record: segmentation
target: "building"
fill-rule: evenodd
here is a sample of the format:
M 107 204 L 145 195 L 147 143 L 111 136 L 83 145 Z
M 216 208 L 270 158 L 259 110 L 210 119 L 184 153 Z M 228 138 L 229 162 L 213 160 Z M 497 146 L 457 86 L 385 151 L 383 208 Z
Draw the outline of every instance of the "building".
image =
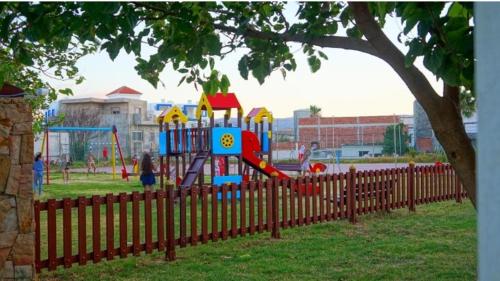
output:
M 438 146 L 438 143 L 434 135 L 431 125 L 425 112 L 418 102 L 414 100 L 413 106 L 414 116 L 415 144 L 415 148 L 417 152 L 431 152 L 435 151 Z
M 396 124 L 403 123 L 410 134 L 410 139 L 413 128 L 413 123 L 412 116 L 405 115 L 401 116 L 395 115 L 388 115 L 384 116 L 367 116 L 345 117 L 308 117 L 299 119 L 298 128 L 298 143 L 308 145 L 312 143 L 317 143 L 320 149 L 312 155 L 315 158 L 332 158 L 334 149 L 339 157 L 346 158 L 355 158 L 381 155 L 383 146 L 384 137 L 387 127 Z
M 299 139 L 299 132 L 298 128 L 299 124 L 299 119 L 304 118 L 310 117 L 311 113 L 309 108 L 305 109 L 301 109 L 295 110 L 293 112 L 293 123 L 294 139 L 297 143 Z
M 109 127 L 116 126 L 118 133 L 124 157 L 130 157 L 134 155 L 139 155 L 146 151 L 156 153 L 158 149 L 159 128 L 155 118 L 164 110 L 177 104 L 171 102 L 149 103 L 141 98 L 142 93 L 127 86 L 123 86 L 105 95 L 105 98 L 68 98 L 60 100 L 57 107 L 58 113 L 62 113 L 65 115 L 64 122 L 64 126 L 81 127 Z M 86 150 L 91 149 L 99 151 L 105 146 L 110 145 L 110 138 L 108 138 L 101 133 L 93 133 L 88 142 Z M 194 125 L 196 105 L 190 102 L 185 104 L 179 105 Z
M 442 148 L 435 135 L 427 115 L 421 106 L 416 100 L 413 105 L 415 126 L 414 125 L 415 135 L 415 147 L 418 152 L 428 152 L 441 151 Z M 474 146 L 476 146 L 477 136 L 477 115 L 475 112 L 472 116 L 468 117 L 462 116 L 465 130 L 471 141 Z

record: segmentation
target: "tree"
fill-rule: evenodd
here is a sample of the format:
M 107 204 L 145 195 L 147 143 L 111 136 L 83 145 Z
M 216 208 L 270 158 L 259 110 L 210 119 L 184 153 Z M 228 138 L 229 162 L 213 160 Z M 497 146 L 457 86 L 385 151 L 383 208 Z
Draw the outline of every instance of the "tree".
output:
M 319 107 L 315 105 L 310 105 L 310 117 L 320 117 L 321 115 L 321 110 L 323 110 Z
M 383 148 L 382 153 L 386 155 L 392 155 L 396 154 L 399 155 L 403 155 L 408 152 L 408 148 L 409 136 L 406 128 L 403 123 L 400 123 L 396 125 L 391 125 L 386 128 L 384 135 Z
M 136 70 L 145 79 L 155 86 L 162 82 L 159 76 L 167 64 L 171 64 L 175 70 L 184 75 L 180 81 L 202 86 L 204 92 L 213 93 L 219 90 L 226 92 L 230 86 L 229 78 L 217 70 L 215 62 L 238 50 L 243 50 L 238 66 L 241 76 L 247 80 L 250 74 L 261 83 L 274 71 L 279 70 L 285 78 L 286 72 L 296 70 L 296 62 L 289 43 L 302 43 L 302 50 L 308 57 L 308 63 L 313 73 L 320 69 L 322 60 L 329 59 L 319 48 L 337 48 L 362 52 L 376 57 L 388 63 L 404 82 L 426 112 L 437 137 L 458 174 L 474 206 L 476 190 L 475 152 L 464 128 L 461 112 L 470 112 L 474 107 L 473 3 L 423 3 L 411 2 L 397 3 L 327 2 L 299 3 L 293 20 L 284 16 L 285 3 L 212 2 L 208 3 L 150 2 L 115 3 L 1 3 L 0 8 L 0 36 L 2 44 L 13 50 L 11 57 L 15 60 L 29 62 L 16 46 L 37 43 L 67 52 L 69 43 L 97 44 L 114 59 L 122 49 L 137 56 Z M 404 54 L 382 31 L 387 17 L 395 17 L 401 21 L 404 30 L 397 39 L 409 49 Z M 437 93 L 414 63 L 417 57 L 423 57 L 424 66 L 444 83 L 442 94 Z M 141 49 L 144 44 L 158 50 L 148 58 L 141 57 Z M 13 25 L 17 25 L 15 35 L 9 29 Z M 339 30 L 345 31 L 348 36 L 341 36 Z

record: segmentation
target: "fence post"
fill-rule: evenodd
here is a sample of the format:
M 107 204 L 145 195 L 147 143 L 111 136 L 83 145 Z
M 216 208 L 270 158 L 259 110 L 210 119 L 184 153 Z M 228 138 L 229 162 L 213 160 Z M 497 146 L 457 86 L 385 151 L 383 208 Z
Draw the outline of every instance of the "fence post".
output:
M 274 176 L 272 179 L 273 182 L 272 187 L 272 223 L 273 228 L 272 229 L 272 238 L 279 239 L 280 237 L 280 232 L 279 205 L 279 181 L 278 177 Z
M 349 218 L 351 223 L 354 224 L 356 223 L 356 193 L 355 195 L 356 189 L 356 169 L 354 165 L 351 165 L 349 169 L 349 173 L 347 182 L 348 196 L 348 206 Z
M 415 162 L 411 161 L 409 163 L 407 181 L 407 194 L 408 198 L 407 199 L 408 203 L 409 211 L 415 211 L 415 185 L 414 181 L 415 167 Z
M 455 175 L 455 198 L 457 203 L 461 203 L 462 202 L 462 198 L 461 189 L 460 180 L 458 175 L 455 170 L 453 170 Z
M 167 191 L 167 203 L 166 201 L 167 209 L 167 220 L 166 224 L 167 244 L 166 258 L 168 261 L 172 261 L 176 259 L 175 248 L 174 215 L 174 201 L 175 193 L 174 186 L 171 184 L 166 185 Z

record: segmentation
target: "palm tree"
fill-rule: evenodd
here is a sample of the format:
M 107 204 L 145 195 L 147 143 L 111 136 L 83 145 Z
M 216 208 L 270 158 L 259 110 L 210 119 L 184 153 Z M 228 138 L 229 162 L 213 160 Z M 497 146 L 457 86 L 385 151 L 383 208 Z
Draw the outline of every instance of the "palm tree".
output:
M 310 117 L 320 117 L 321 115 L 321 108 L 315 105 L 310 105 L 310 109 L 309 107 L 310 113 Z

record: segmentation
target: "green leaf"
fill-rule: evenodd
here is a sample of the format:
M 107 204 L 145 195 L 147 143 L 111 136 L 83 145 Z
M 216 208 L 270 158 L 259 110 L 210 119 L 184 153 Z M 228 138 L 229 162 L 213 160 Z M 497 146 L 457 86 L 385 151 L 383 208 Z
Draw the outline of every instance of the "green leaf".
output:
M 213 70 L 214 68 L 215 62 L 213 58 L 211 57 L 210 56 L 209 61 L 210 69 Z
M 468 11 L 458 2 L 453 2 L 453 3 L 450 7 L 447 14 L 450 17 L 462 17 L 467 18 L 468 14 Z
M 183 77 L 182 77 L 177 86 L 179 87 L 184 81 L 186 78 L 186 76 L 185 76 Z
M 326 28 L 328 34 L 335 34 L 338 30 L 338 26 L 337 22 L 333 22 L 329 24 Z
M 346 29 L 346 34 L 350 37 L 357 38 L 361 38 L 363 34 L 361 32 L 357 26 L 354 26 L 354 27 Z
M 328 56 L 321 51 L 318 51 L 319 56 L 324 59 L 327 60 L 328 60 Z
M 226 75 L 222 75 L 222 77 L 220 81 L 220 88 L 221 92 L 226 93 L 228 92 L 228 89 L 230 85 L 230 82 L 227 76 Z
M 285 78 L 286 80 L 286 76 L 287 74 L 285 69 L 281 68 L 280 70 L 282 74 L 284 80 Z
M 110 57 L 110 59 L 114 61 L 118 54 L 119 54 L 121 47 L 121 46 L 118 41 L 119 40 L 114 40 L 112 41 L 108 41 L 110 42 L 108 46 L 107 44 L 107 51 Z
M 308 62 L 311 70 L 314 74 L 316 72 L 320 69 L 321 65 L 321 62 L 316 56 L 312 56 L 308 58 Z
M 248 72 L 249 74 L 248 65 L 248 56 L 246 55 L 244 55 L 240 60 L 238 64 L 238 68 L 241 76 L 246 80 L 248 80 Z

